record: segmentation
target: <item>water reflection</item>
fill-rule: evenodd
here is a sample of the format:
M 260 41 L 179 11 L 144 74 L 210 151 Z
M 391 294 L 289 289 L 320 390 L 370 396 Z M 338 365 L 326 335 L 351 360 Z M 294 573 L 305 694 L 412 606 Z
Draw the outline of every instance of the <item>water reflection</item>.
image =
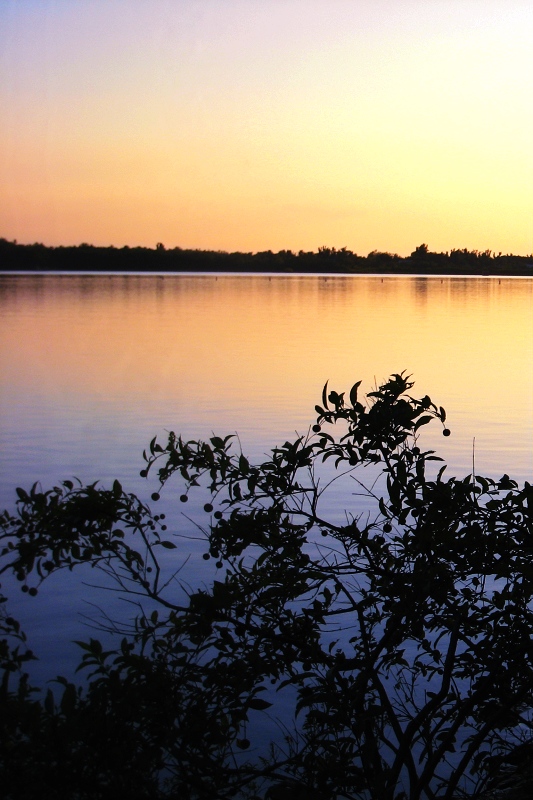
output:
M 191 436 L 238 430 L 247 446 L 259 453 L 282 437 L 306 428 L 325 379 L 339 389 L 347 388 L 360 377 L 367 389 L 376 381 L 404 368 L 414 375 L 418 389 L 449 409 L 453 438 L 434 441 L 458 471 L 470 468 L 472 440 L 475 435 L 479 469 L 494 473 L 504 469 L 521 477 L 531 476 L 532 376 L 532 280 L 406 277 L 276 276 L 35 275 L 0 278 L 2 453 L 2 476 L 7 487 L 34 479 L 56 480 L 76 468 L 86 479 L 98 478 L 102 469 L 128 477 L 147 438 L 169 427 Z M 23 462 L 12 451 L 25 442 Z M 84 459 L 71 458 L 76 448 L 84 450 Z
M 118 477 L 126 486 L 146 497 L 154 489 L 139 477 L 141 452 L 153 436 L 171 429 L 193 438 L 238 431 L 244 449 L 257 459 L 272 446 L 306 430 L 326 379 L 337 390 L 347 389 L 360 377 L 366 390 L 394 371 L 407 370 L 416 377 L 416 388 L 447 408 L 453 436 L 445 440 L 438 429 L 423 432 L 425 445 L 436 449 L 450 462 L 450 475 L 470 472 L 474 436 L 477 472 L 499 475 L 506 471 L 521 481 L 532 477 L 533 351 L 532 281 L 528 279 L 492 279 L 311 276 L 118 275 L 20 276 L 0 275 L 0 506 L 13 506 L 15 486 L 28 486 L 39 479 L 45 487 L 75 474 L 85 481 Z M 62 579 L 48 605 L 19 597 L 17 610 L 39 638 L 35 646 L 59 664 L 77 657 L 70 646 L 74 587 Z M 46 654 L 47 622 L 51 615 L 63 625 L 65 641 Z M 361 501 L 352 494 L 347 504 L 351 507 Z M 344 508 L 339 497 L 331 502 Z

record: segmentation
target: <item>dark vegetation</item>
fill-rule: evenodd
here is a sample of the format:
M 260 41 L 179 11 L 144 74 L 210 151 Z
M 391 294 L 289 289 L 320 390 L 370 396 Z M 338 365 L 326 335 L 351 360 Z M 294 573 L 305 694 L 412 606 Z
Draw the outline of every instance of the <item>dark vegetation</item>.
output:
M 215 272 L 332 273 L 347 274 L 370 273 L 394 274 L 533 275 L 533 256 L 525 257 L 486 251 L 459 249 L 444 253 L 429 252 L 427 244 L 420 245 L 406 259 L 396 254 L 374 251 L 365 256 L 360 256 L 344 248 L 319 247 L 317 252 L 268 251 L 252 253 L 194 250 L 176 248 L 167 250 L 160 242 L 155 249 L 139 247 L 96 247 L 85 243 L 78 246 L 48 247 L 42 244 L 23 245 L 0 238 L 0 271 L 94 271 Z
M 421 442 L 425 424 L 436 422 L 447 437 L 446 413 L 428 397 L 412 397 L 412 384 L 402 373 L 359 400 L 357 383 L 347 396 L 325 389 L 309 434 L 274 448 L 261 464 L 250 463 L 232 436 L 187 442 L 171 432 L 163 443 L 150 442 L 141 476 L 155 478 L 154 504 L 163 492 L 176 491 L 176 503 L 200 503 L 207 570 L 215 567 L 204 586 L 187 587 L 181 573 L 172 578 L 186 541 L 168 531 L 164 513 L 154 513 L 116 481 L 110 489 L 68 481 L 49 489 L 18 489 L 17 509 L 0 516 L 0 564 L 4 577 L 40 602 L 47 576 L 61 569 L 102 571 L 118 593 L 134 601 L 135 620 L 113 623 L 114 644 L 108 648 L 97 639 L 79 642 L 84 685 L 78 687 L 63 677 L 36 693 L 24 671 L 33 656 L 17 621 L 6 610 L 1 617 L 0 776 L 3 798 L 131 798 L 311 800 L 393 800 L 474 797 L 530 797 L 533 783 L 525 769 L 509 779 L 518 761 L 530 761 L 533 696 L 533 486 L 519 486 L 509 477 L 446 477 L 446 465 Z M 340 481 L 345 500 L 344 511 L 326 502 Z M 278 718 L 280 727 L 267 748 L 261 733 Z M 508 794 L 502 788 L 504 777 L 513 787 Z

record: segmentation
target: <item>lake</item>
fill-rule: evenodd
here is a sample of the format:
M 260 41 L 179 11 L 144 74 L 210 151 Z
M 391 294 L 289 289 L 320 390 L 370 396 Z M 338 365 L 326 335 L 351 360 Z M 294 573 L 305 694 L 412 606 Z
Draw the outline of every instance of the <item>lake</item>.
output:
M 312 424 L 325 380 L 336 391 L 347 391 L 357 379 L 367 392 L 393 372 L 407 371 L 415 379 L 414 396 L 428 395 L 447 410 L 452 435 L 446 440 L 436 424 L 424 432 L 424 446 L 436 449 L 449 465 L 448 474 L 467 475 L 474 456 L 476 473 L 500 477 L 505 471 L 520 482 L 533 479 L 533 280 L 526 278 L 216 275 L 0 274 L 0 506 L 14 508 L 15 488 L 40 481 L 44 489 L 74 475 L 85 481 L 120 479 L 124 486 L 147 499 L 156 486 L 140 478 L 143 450 L 154 436 L 173 430 L 189 438 L 238 432 L 244 451 L 254 459 Z M 34 668 L 39 678 L 69 671 L 79 655 L 69 641 L 79 637 L 79 613 L 87 613 L 86 601 L 95 602 L 94 593 L 71 575 L 60 575 L 43 588 L 38 601 L 11 591 L 10 611 L 21 619 L 42 662 Z M 198 542 L 191 540 L 187 575 L 192 582 L 210 578 Z M 170 490 L 165 501 L 181 532 L 192 524 L 181 517 L 181 508 Z

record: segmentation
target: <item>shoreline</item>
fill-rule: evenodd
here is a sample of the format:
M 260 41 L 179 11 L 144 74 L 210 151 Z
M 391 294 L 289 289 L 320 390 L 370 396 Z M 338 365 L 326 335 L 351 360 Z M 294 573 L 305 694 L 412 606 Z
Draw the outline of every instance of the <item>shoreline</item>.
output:
M 207 274 L 330 276 L 344 275 L 460 277 L 533 277 L 533 255 L 523 256 L 464 249 L 441 253 L 431 252 L 425 244 L 419 246 L 407 257 L 389 253 L 374 251 L 364 257 L 345 249 L 320 247 L 317 252 L 283 250 L 276 253 L 269 251 L 251 253 L 182 249 L 178 247 L 167 250 L 161 243 L 154 249 L 142 247 L 98 247 L 91 245 L 49 247 L 42 244 L 20 244 L 0 238 L 0 273 L 41 274 L 156 274 L 160 275 Z
M 0 267 L 0 276 L 27 277 L 122 277 L 158 277 L 163 279 L 167 278 L 190 277 L 207 278 L 211 277 L 244 278 L 292 278 L 296 279 L 320 277 L 326 280 L 330 279 L 367 277 L 372 278 L 390 279 L 407 277 L 411 278 L 452 279 L 480 279 L 533 279 L 533 266 L 530 273 L 444 273 L 422 272 L 350 272 L 344 273 L 338 272 L 332 273 L 314 272 L 261 272 L 245 271 L 235 272 L 227 271 L 223 272 L 191 271 L 158 271 L 124 270 L 120 271 L 102 270 L 81 270 L 75 269 L 58 271 L 54 270 L 5 270 Z

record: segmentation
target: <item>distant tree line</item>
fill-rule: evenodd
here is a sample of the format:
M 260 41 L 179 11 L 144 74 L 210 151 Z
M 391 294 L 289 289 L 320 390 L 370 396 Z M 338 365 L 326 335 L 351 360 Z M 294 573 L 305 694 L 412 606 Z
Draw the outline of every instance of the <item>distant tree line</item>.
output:
M 169 249 L 159 242 L 154 249 L 143 247 L 99 247 L 84 243 L 77 246 L 48 247 L 40 243 L 26 244 L 0 239 L 0 271 L 135 271 L 173 272 L 324 273 L 355 274 L 362 273 L 406 274 L 533 275 L 533 257 L 456 248 L 444 253 L 431 252 L 426 244 L 421 244 L 407 257 L 385 252 L 373 251 L 366 256 L 361 256 L 345 248 L 320 246 L 317 252 L 300 250 L 297 254 L 291 250 L 251 252 L 233 252 L 175 248 Z

